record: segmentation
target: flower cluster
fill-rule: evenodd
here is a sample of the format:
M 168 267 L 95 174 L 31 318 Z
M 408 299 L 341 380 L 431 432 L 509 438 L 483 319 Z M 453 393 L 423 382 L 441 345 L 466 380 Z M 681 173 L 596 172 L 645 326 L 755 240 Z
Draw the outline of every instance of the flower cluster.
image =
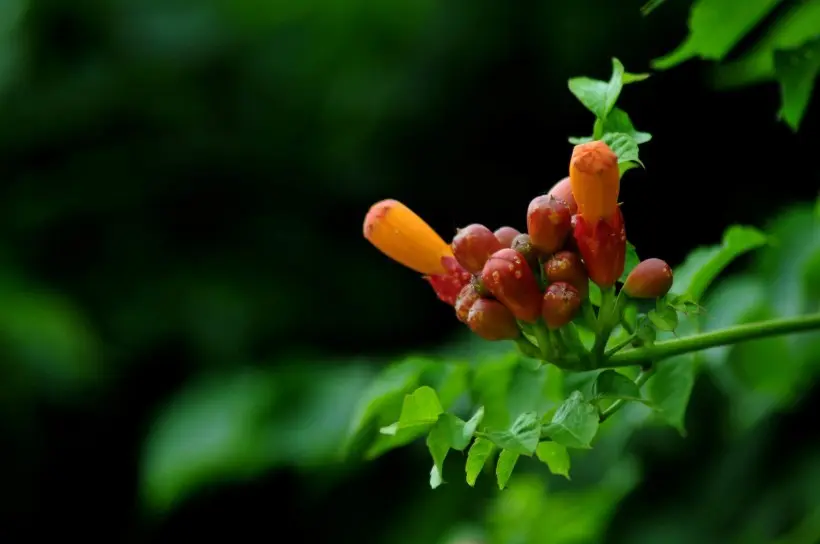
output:
M 442 301 L 454 306 L 457 317 L 479 336 L 488 340 L 518 339 L 522 329 L 541 320 L 549 330 L 559 330 L 574 319 L 589 294 L 589 282 L 595 283 L 602 291 L 612 289 L 624 272 L 627 239 L 624 220 L 618 201 L 620 178 L 617 155 L 602 140 L 576 145 L 570 159 L 569 176 L 558 182 L 544 195 L 537 196 L 529 203 L 526 219 L 527 233 L 521 233 L 508 225 L 493 231 L 479 223 L 459 229 L 449 245 L 423 220 L 403 204 L 394 200 L 384 200 L 372 206 L 364 221 L 364 236 L 377 248 L 396 261 L 422 274 Z M 672 285 L 672 272 L 668 265 L 659 259 L 647 259 L 629 274 L 622 291 L 632 298 L 657 298 L 665 295 Z

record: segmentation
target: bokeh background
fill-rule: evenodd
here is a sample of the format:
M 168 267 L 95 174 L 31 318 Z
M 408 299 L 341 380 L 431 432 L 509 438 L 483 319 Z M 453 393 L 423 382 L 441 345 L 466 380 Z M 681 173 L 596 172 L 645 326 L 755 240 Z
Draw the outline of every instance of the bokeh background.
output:
M 650 60 L 672 51 L 686 36 L 690 2 L 670 1 L 643 18 L 639 2 L 517 0 L 513 2 L 308 0 L 1 0 L 0 5 L 0 463 L 0 541 L 29 542 L 56 534 L 92 542 L 173 542 L 213 537 L 311 542 L 437 543 L 473 534 L 490 542 L 775 542 L 816 542 L 820 532 L 820 442 L 816 431 L 820 397 L 810 381 L 798 397 L 787 382 L 780 409 L 766 408 L 735 433 L 725 423 L 741 406 L 708 376 L 698 381 L 687 417 L 686 439 L 672 429 L 651 429 L 628 435 L 629 447 L 641 467 L 623 487 L 592 486 L 598 495 L 572 494 L 578 478 L 563 484 L 569 495 L 550 498 L 546 476 L 526 475 L 500 495 L 489 477 L 471 489 L 458 477 L 434 492 L 427 486 L 430 461 L 423 444 L 393 451 L 372 462 L 340 461 L 337 452 L 359 397 L 380 367 L 407 354 L 431 354 L 469 340 L 462 326 L 416 275 L 381 256 L 361 236 L 362 220 L 371 203 L 389 196 L 409 204 L 446 238 L 468 222 L 523 228 L 527 202 L 566 174 L 571 147 L 566 137 L 589 135 L 593 118 L 567 90 L 567 78 L 584 75 L 607 80 L 614 55 L 632 72 L 648 71 Z M 734 223 L 781 229 L 789 243 L 730 269 L 742 277 L 724 301 L 777 300 L 798 276 L 755 276 L 794 258 L 785 252 L 819 246 L 810 215 L 820 187 L 818 100 L 813 101 L 797 133 L 776 118 L 781 96 L 774 82 L 720 92 L 711 86 L 712 64 L 694 59 L 625 89 L 619 104 L 653 140 L 640 148 L 647 169 L 630 171 L 621 195 L 629 238 L 640 254 L 678 263 L 698 245 L 717 243 L 724 228 Z M 812 277 L 795 299 L 803 310 L 820 307 L 820 276 Z M 737 355 L 783 365 L 784 351 L 768 345 Z M 514 530 L 546 517 L 554 524 L 537 537 Z M 800 361 L 820 364 L 817 350 L 807 350 Z

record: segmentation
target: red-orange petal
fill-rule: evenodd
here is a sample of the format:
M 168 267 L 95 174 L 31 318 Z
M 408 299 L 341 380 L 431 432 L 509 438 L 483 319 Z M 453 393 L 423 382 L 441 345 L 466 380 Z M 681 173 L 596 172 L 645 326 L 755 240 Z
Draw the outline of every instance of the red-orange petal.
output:
M 405 205 L 395 200 L 387 199 L 374 204 L 367 213 L 363 228 L 364 237 L 385 255 L 405 266 L 425 275 L 447 274 L 447 270 L 442 263 L 442 259 L 453 256 L 450 246 L 423 220 Z

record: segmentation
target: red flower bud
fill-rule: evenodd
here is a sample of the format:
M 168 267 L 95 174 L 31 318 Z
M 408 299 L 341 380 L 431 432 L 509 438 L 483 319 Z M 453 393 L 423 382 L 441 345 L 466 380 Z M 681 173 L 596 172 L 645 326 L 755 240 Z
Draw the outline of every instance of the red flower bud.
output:
M 572 192 L 571 180 L 569 176 L 567 176 L 554 185 L 547 194 L 549 196 L 553 196 L 557 199 L 562 200 L 566 203 L 572 215 L 576 215 L 578 208 L 577 203 Z
M 626 243 L 626 236 L 623 218 L 620 208 L 616 206 L 615 210 L 610 219 L 600 219 L 593 222 L 589 221 L 581 214 L 576 215 L 576 224 L 574 232 L 574 237 L 590 278 L 595 283 L 602 288 L 608 288 L 615 284 L 623 272 L 625 263 Z
M 472 275 L 468 272 L 452 257 L 442 257 L 441 263 L 446 272 L 445 274 L 436 274 L 423 277 L 430 283 L 439 299 L 450 305 L 454 305 L 459 294 L 465 285 L 470 283 Z
M 658 298 L 667 294 L 672 287 L 673 279 L 673 274 L 671 269 L 665 261 L 655 258 L 650 258 L 639 263 L 629 274 L 623 286 L 623 290 L 631 297 L 635 298 L 650 299 Z
M 482 281 L 491 294 L 509 308 L 513 315 L 518 319 L 532 323 L 536 322 L 541 312 L 541 292 L 537 281 L 524 256 L 512 249 L 501 249 L 492 255 L 485 265 L 482 274 Z
M 454 305 L 457 317 L 462 323 L 467 323 L 468 314 L 474 303 L 482 297 L 471 283 L 463 287 L 458 296 Z
M 496 300 L 486 299 L 478 299 L 472 306 L 468 314 L 467 324 L 473 332 L 485 340 L 494 341 L 516 339 L 520 334 L 515 318 L 509 309 Z
M 544 270 L 547 278 L 550 283 L 559 282 L 566 282 L 576 288 L 582 300 L 587 298 L 589 286 L 588 283 L 588 275 L 579 256 L 575 253 L 568 251 L 562 251 L 553 255 L 544 265 Z
M 452 249 L 456 259 L 466 270 L 474 274 L 480 273 L 489 256 L 503 247 L 492 231 L 480 224 L 472 224 L 462 229 L 459 229 L 451 244 Z
M 549 254 L 558 250 L 562 247 L 571 228 L 571 214 L 567 203 L 552 196 L 542 195 L 532 200 L 528 207 L 527 220 L 527 226 L 531 241 L 534 247 L 540 251 Z
M 519 231 L 511 227 L 507 226 L 503 226 L 496 230 L 494 234 L 495 236 L 501 244 L 503 248 L 511 248 L 513 241 L 520 233 Z
M 551 329 L 558 329 L 569 323 L 576 316 L 581 304 L 581 297 L 578 291 L 571 284 L 564 282 L 558 282 L 550 284 L 544 294 L 542 306 L 542 316 L 547 325 Z

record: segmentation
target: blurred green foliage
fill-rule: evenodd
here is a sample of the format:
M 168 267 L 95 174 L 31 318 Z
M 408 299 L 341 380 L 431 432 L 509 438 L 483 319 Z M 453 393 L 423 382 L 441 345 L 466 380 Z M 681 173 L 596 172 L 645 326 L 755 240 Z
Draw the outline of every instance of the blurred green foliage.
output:
M 463 177 L 482 171 L 526 193 L 545 176 L 524 176 L 516 164 L 542 152 L 542 142 L 505 156 L 498 147 L 528 129 L 505 119 L 516 106 L 553 129 L 566 102 L 548 100 L 550 116 L 532 110 L 531 80 L 507 80 L 515 37 L 523 35 L 541 52 L 515 68 L 563 81 L 597 58 L 603 74 L 615 42 L 642 48 L 629 40 L 641 32 L 663 35 L 670 28 L 609 23 L 625 6 L 579 2 L 557 16 L 543 3 L 526 5 L 533 28 L 521 29 L 510 4 L 407 2 L 184 0 L 0 1 L 0 390 L 4 442 L 13 458 L 3 464 L 7 517 L 17 522 L 18 511 L 35 512 L 39 526 L 66 523 L 59 515 L 113 503 L 167 518 L 218 485 L 259 480 L 279 469 L 292 470 L 324 492 L 354 489 L 365 498 L 379 492 L 358 487 L 357 453 L 380 459 L 405 455 L 420 484 L 390 490 L 401 513 L 379 521 L 366 513 L 375 539 L 396 544 L 482 538 L 495 542 L 592 542 L 606 539 L 634 542 L 757 541 L 808 542 L 818 534 L 818 451 L 781 445 L 772 418 L 798 403 L 816 376 L 818 337 L 802 335 L 707 351 L 697 366 L 703 378 L 691 386 L 718 389 L 719 402 L 678 415 L 691 443 L 657 425 L 650 409 L 635 404 L 601 427 L 595 449 L 572 460 L 568 482 L 560 450 L 517 461 L 504 493 L 497 493 L 496 474 L 476 473 L 473 490 L 460 479 L 467 454 L 450 450 L 440 470 L 446 484 L 431 492 L 428 485 L 429 453 L 418 439 L 399 454 L 394 447 L 413 439 L 378 432 L 398 420 L 404 396 L 424 385 L 434 388 L 443 407 L 469 421 L 472 403 L 486 406 L 485 424 L 504 429 L 527 408 L 545 414 L 565 398 L 564 377 L 547 367 L 533 376 L 505 346 L 486 344 L 464 334 L 433 349 L 446 333 L 431 316 L 446 313 L 400 270 L 363 248 L 358 221 L 368 202 L 385 194 L 413 195 L 436 213 L 455 210 L 463 199 Z M 704 330 L 745 321 L 817 311 L 820 307 L 817 214 L 807 205 L 788 210 L 765 230 L 775 242 L 707 294 Z M 771 80 L 793 93 L 782 115 L 796 128 L 812 92 L 812 62 L 793 72 L 792 51 L 810 52 L 817 2 L 796 2 L 748 55 L 735 61 L 722 57 L 715 76 L 719 87 Z M 654 463 L 678 466 L 691 481 L 647 499 L 644 469 Z M 373 337 L 385 344 L 414 345 L 420 324 L 433 331 L 409 355 L 369 356 Z M 643 143 L 650 138 L 616 110 L 617 128 Z M 495 141 L 463 142 L 478 126 L 505 132 Z M 493 79 L 508 93 L 470 102 Z M 641 110 L 632 112 L 637 126 L 660 133 Z M 703 439 L 708 421 L 732 431 Z M 630 500 L 656 505 L 652 512 L 630 510 Z M 719 27 L 698 31 L 725 44 Z M 75 516 L 83 531 L 93 531 L 86 516 Z M 391 296 L 362 296 L 363 277 L 370 291 Z M 510 158 L 501 169 L 486 157 Z M 113 493 L 137 494 L 132 504 Z M 694 467 L 679 455 L 695 455 Z

